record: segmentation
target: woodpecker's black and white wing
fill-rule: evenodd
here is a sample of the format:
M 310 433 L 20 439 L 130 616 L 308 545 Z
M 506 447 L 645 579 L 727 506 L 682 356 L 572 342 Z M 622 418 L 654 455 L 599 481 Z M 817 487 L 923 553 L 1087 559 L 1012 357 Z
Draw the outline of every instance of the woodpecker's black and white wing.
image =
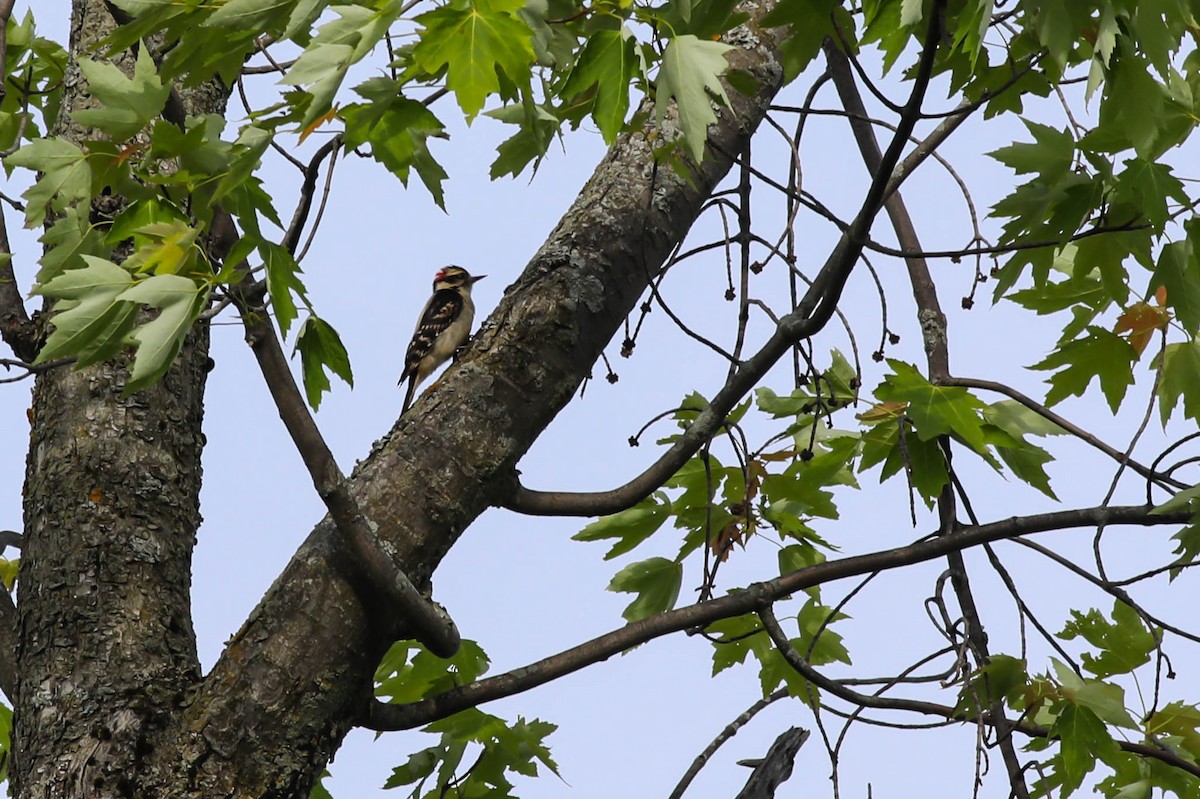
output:
M 399 382 L 409 381 L 402 412 L 409 407 L 418 385 L 456 350 L 464 342 L 472 320 L 464 317 L 464 307 L 466 300 L 460 291 L 452 288 L 443 288 L 436 291 L 427 303 L 421 315 L 406 353 L 405 364 Z M 459 326 L 468 328 L 461 335 L 457 335 Z

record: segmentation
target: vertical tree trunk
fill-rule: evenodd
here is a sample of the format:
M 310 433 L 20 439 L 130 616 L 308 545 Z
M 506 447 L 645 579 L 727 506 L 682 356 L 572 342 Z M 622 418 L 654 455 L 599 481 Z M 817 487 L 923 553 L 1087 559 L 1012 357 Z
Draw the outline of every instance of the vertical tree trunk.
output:
M 127 373 L 118 361 L 78 372 L 54 371 L 40 376 L 34 392 L 33 428 L 25 492 L 26 537 L 19 590 L 20 637 L 12 777 L 17 797 L 130 796 L 141 744 L 160 715 L 170 712 L 199 674 L 189 601 L 191 554 L 199 518 L 202 395 L 207 334 L 194 335 L 179 362 L 158 387 L 121 399 L 120 392 Z
M 208 342 L 207 329 L 192 332 L 174 368 L 155 388 L 121 397 L 127 373 L 124 359 L 77 371 L 61 368 L 39 375 L 34 390 L 24 498 L 25 539 L 18 599 L 20 634 L 12 780 L 13 793 L 22 797 L 133 796 L 139 767 L 156 723 L 172 711 L 200 675 L 190 609 L 191 556 L 200 519 L 198 496 L 201 482 L 202 418 Z M 70 52 L 99 58 L 97 44 L 115 25 L 103 0 L 76 0 L 72 16 Z M 71 112 L 94 104 L 74 59 L 65 78 L 64 101 L 56 133 L 81 143 L 91 135 L 68 117 Z M 225 94 L 216 86 L 185 99 L 201 111 L 222 111 Z M 122 197 L 102 196 L 92 206 L 93 219 L 109 218 L 123 206 Z M 120 68 L 132 71 L 133 55 L 127 51 L 112 58 Z

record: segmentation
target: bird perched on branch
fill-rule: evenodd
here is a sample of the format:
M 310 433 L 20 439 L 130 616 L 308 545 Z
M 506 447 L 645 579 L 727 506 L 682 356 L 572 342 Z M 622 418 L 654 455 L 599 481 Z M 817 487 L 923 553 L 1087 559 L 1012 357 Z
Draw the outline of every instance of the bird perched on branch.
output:
M 474 316 L 474 305 L 471 298 L 472 285 L 486 276 L 472 276 L 462 267 L 451 265 L 438 270 L 433 282 L 433 293 L 423 309 L 406 353 L 404 369 L 398 384 L 409 381 L 401 413 L 406 412 L 412 403 L 418 385 L 466 343 L 469 338 Z

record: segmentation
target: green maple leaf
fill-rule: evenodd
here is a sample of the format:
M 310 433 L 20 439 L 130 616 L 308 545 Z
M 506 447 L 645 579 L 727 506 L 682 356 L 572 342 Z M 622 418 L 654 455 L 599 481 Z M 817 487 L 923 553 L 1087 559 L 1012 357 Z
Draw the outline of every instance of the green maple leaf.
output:
M 812 456 L 807 460 L 797 460 L 784 473 L 767 475 L 762 482 L 763 497 L 773 512 L 790 514 L 794 516 L 818 516 L 837 520 L 838 515 L 833 493 L 824 489 L 838 485 L 857 486 L 851 467 L 859 440 L 854 437 L 844 437 L 831 440 L 810 450 Z
M 301 358 L 303 381 L 307 400 L 314 410 L 318 409 L 323 395 L 331 386 L 326 370 L 330 370 L 353 388 L 353 377 L 348 354 L 336 331 L 326 322 L 314 315 L 307 318 L 298 336 L 295 349 L 300 352 Z
M 41 363 L 76 355 L 80 367 L 104 360 L 119 352 L 123 344 L 123 336 L 133 325 L 136 305 L 116 299 L 133 284 L 133 277 L 128 271 L 106 259 L 83 254 L 87 267 L 66 271 L 33 292 L 57 300 L 51 321 L 55 328 L 38 356 L 37 362 Z
M 137 249 L 123 264 L 124 268 L 136 273 L 183 274 L 194 271 L 203 274 L 210 269 L 207 263 L 198 266 L 200 251 L 196 243 L 201 231 L 180 220 L 146 223 L 134 231 L 134 240 L 140 244 Z
M 1071 12 L 1070 4 L 1047 3 L 1039 9 L 1035 22 L 1036 33 L 1044 46 L 1048 49 L 1050 57 L 1056 62 L 1060 68 L 1066 65 L 1071 51 L 1075 44 L 1076 32 L 1079 27 Z
M 1200 525 L 1192 524 L 1183 528 L 1170 538 L 1178 543 L 1173 551 L 1177 556 L 1169 573 L 1169 578 L 1171 582 L 1182 573 L 1181 567 L 1191 565 L 1200 555 Z
M 757 618 L 753 613 L 741 616 L 724 619 L 714 622 L 705 629 L 706 635 L 713 645 L 713 676 L 736 664 L 742 664 L 753 648 L 754 639 L 766 637 Z M 755 635 L 762 632 L 760 637 Z
M 1187 240 L 1173 242 L 1163 247 L 1156 265 L 1150 287 L 1151 291 L 1160 286 L 1166 289 L 1166 304 L 1173 309 L 1180 322 L 1188 332 L 1195 334 L 1200 328 L 1200 261 L 1197 257 L 1197 246 L 1200 242 L 1200 225 L 1189 223 L 1185 225 L 1188 232 Z
M 826 561 L 825 555 L 806 542 L 802 544 L 791 544 L 780 549 L 777 555 L 779 571 L 781 575 L 807 568 Z
M 913 432 L 911 424 L 898 416 L 872 426 L 862 434 L 862 452 L 859 468 L 860 472 L 882 462 L 880 483 L 903 471 L 916 489 L 927 503 L 936 498 L 949 480 L 945 465 L 945 459 L 936 439 L 924 440 Z M 901 403 L 895 413 L 900 414 L 905 408 Z
M 1075 140 L 1067 129 L 1060 130 L 1024 119 L 1024 123 L 1034 138 L 1034 143 L 1017 142 L 988 153 L 993 158 L 1008 166 L 1018 174 L 1037 174 L 1046 182 L 1051 183 L 1066 175 L 1072 168 L 1075 151 Z
M 616 538 L 616 542 L 603 558 L 608 560 L 630 551 L 643 542 L 663 525 L 669 516 L 672 506 L 666 494 L 660 491 L 640 501 L 632 507 L 618 513 L 602 517 L 588 525 L 571 539 L 579 541 L 597 541 Z
M 465 683 L 473 682 L 488 671 L 490 658 L 475 640 L 463 639 L 458 651 L 449 660 L 434 656 L 415 641 L 403 640 L 394 643 L 375 671 L 375 695 L 390 703 L 399 704 L 417 701 Z
M 271 299 L 271 306 L 281 333 L 286 336 L 292 323 L 297 317 L 296 296 L 307 306 L 306 288 L 300 278 L 301 271 L 293 256 L 286 248 L 274 243 L 264 241 L 259 243 L 258 248 L 264 263 L 268 292 Z
M 1183 401 L 1183 410 L 1185 418 L 1195 420 L 1200 419 L 1200 342 L 1194 341 L 1168 344 L 1164 350 L 1161 363 L 1159 394 L 1160 416 L 1164 427 L 1182 396 Z
M 425 29 L 413 51 L 414 61 L 429 74 L 436 74 L 445 68 L 447 87 L 454 91 L 463 112 L 472 120 L 482 108 L 488 95 L 502 92 L 501 75 L 505 80 L 506 88 L 527 86 L 535 56 L 532 43 L 532 29 L 515 13 L 524 6 L 523 0 L 472 0 L 445 5 L 416 18 Z M 511 89 L 502 93 L 512 97 Z
M 768 26 L 790 25 L 789 34 L 780 45 L 786 80 L 790 80 L 800 74 L 820 51 L 824 39 L 836 30 L 834 22 L 835 17 L 839 25 L 848 23 L 849 15 L 838 0 L 780 0 L 762 20 L 762 24 Z
M 682 564 L 657 556 L 646 560 L 630 564 L 618 572 L 607 587 L 610 591 L 637 594 L 636 598 L 622 613 L 623 617 L 630 622 L 673 609 L 678 598 L 682 580 Z
M 314 44 L 299 57 L 279 82 L 288 85 L 305 87 L 305 98 L 307 104 L 300 118 L 300 125 L 305 128 L 326 113 L 332 104 L 333 99 L 354 59 L 355 46 L 347 44 L 322 42 Z
M 83 206 L 75 206 L 65 210 L 39 240 L 45 245 L 45 252 L 40 262 L 41 267 L 36 277 L 38 284 L 45 284 L 67 270 L 87 266 L 80 256 L 85 255 L 100 257 L 112 251 L 111 247 L 105 243 L 105 236 L 89 222 L 89 209 Z
M 535 173 L 561 125 L 559 119 L 540 105 L 522 103 L 507 105 L 485 113 L 501 121 L 519 125 L 519 129 L 496 148 L 497 156 L 490 168 L 489 175 L 494 180 L 509 174 L 516 178 L 531 161 Z
M 815 704 L 820 698 L 817 688 L 809 683 L 795 668 L 791 666 L 767 636 L 765 634 L 753 636 L 751 650 L 759 662 L 760 669 L 759 676 L 761 692 L 765 698 L 781 686 L 785 687 L 790 695 L 799 699 L 808 704 Z M 803 652 L 805 644 L 800 638 L 789 639 L 789 646 Z
M 1158 738 L 1168 736 L 1175 738 L 1183 749 L 1194 757 L 1200 756 L 1200 708 L 1180 701 L 1172 701 L 1149 716 L 1146 721 L 1146 732 Z
M 160 309 L 160 313 L 152 320 L 135 328 L 129 339 L 137 347 L 130 376 L 124 390 L 126 394 L 153 384 L 167 372 L 180 350 L 186 335 L 207 303 L 209 289 L 200 287 L 192 280 L 177 274 L 157 274 L 132 286 L 117 297 L 126 302 L 148 305 Z
M 1149 162 L 1156 161 L 1171 142 L 1164 140 L 1162 123 L 1163 111 L 1167 99 L 1164 87 L 1150 75 L 1146 61 L 1132 54 L 1128 54 L 1116 60 L 1109 79 L 1105 98 L 1100 109 L 1100 126 L 1095 130 L 1109 133 L 1131 145 L 1139 157 Z
M 1119 750 L 1103 721 L 1091 710 L 1081 705 L 1067 703 L 1059 714 L 1050 732 L 1059 738 L 1060 752 L 1057 773 L 1062 781 L 1062 797 L 1067 798 L 1081 785 L 1084 778 L 1095 766 L 1098 755 L 1105 757 L 1116 754 Z
M 1027 440 L 1026 435 L 1065 435 L 1067 431 L 1039 414 L 1012 400 L 1004 400 L 986 407 L 983 412 L 984 418 L 990 423 L 987 429 L 989 442 L 1014 475 L 1052 499 L 1057 499 L 1050 485 L 1048 476 L 1043 467 L 1054 458 L 1044 449 L 1033 444 Z
M 1029 442 L 1022 437 L 1010 435 L 1007 431 L 986 425 L 985 430 L 988 442 L 1016 477 L 1037 489 L 1050 498 L 1058 500 L 1050 485 L 1049 477 L 1044 468 L 1045 464 L 1055 459 L 1046 450 Z
M 1025 660 L 1002 654 L 993 654 L 988 663 L 976 670 L 962 687 L 956 709 L 964 717 L 973 717 L 978 708 L 1001 701 L 1009 701 L 1011 705 L 1014 698 L 1019 695 L 1028 682 L 1027 665 Z
M 294 0 L 228 0 L 203 22 L 205 27 L 221 27 L 265 30 L 274 24 L 276 20 L 287 17 L 291 7 L 295 5 Z
M 719 42 L 702 40 L 691 34 L 671 38 L 663 55 L 656 90 L 656 118 L 659 125 L 663 124 L 670 98 L 675 100 L 686 151 L 697 163 L 703 159 L 708 126 L 717 120 L 713 106 L 714 98 L 728 105 L 728 97 L 720 79 L 729 67 L 724 55 L 732 46 Z
M 341 5 L 330 8 L 337 15 L 325 23 L 307 45 L 305 50 L 288 71 L 281 83 L 303 87 L 304 91 L 290 98 L 289 102 L 304 113 L 299 116 L 301 128 L 308 129 L 315 122 L 323 122 L 350 66 L 364 58 L 386 34 L 400 12 L 399 4 L 387 3 L 379 10 L 353 5 Z M 301 19 L 290 22 L 287 28 L 304 27 L 311 14 L 302 4 L 295 11 Z
M 43 173 L 38 180 L 22 194 L 27 202 L 25 212 L 27 229 L 43 224 L 48 209 L 61 210 L 74 202 L 88 199 L 91 195 L 91 171 L 86 156 L 81 149 L 66 140 L 55 138 L 42 138 L 29 143 L 5 159 L 6 165 L 23 167 Z
M 1126 339 L 1102 328 L 1092 326 L 1087 328 L 1087 336 L 1066 343 L 1042 361 L 1030 368 L 1041 370 L 1060 369 L 1047 380 L 1051 387 L 1046 396 L 1046 406 L 1052 406 L 1069 396 L 1082 396 L 1093 379 L 1098 378 L 1103 392 L 1113 412 L 1118 409 L 1127 389 L 1133 382 L 1132 364 L 1137 360 L 1136 352 Z
M 1128 249 L 1122 246 L 1125 242 L 1121 237 L 1113 235 L 1096 235 L 1075 242 L 1073 268 L 1073 273 L 1077 276 L 1087 276 L 1098 274 L 1104 293 L 1122 307 L 1129 300 L 1128 275 L 1125 265 L 1129 253 Z
M 595 86 L 595 92 L 592 102 L 592 115 L 607 144 L 611 144 L 623 127 L 629 107 L 629 84 L 638 69 L 634 39 L 623 26 L 620 30 L 600 30 L 589 38 L 562 90 L 563 97 L 572 97 Z
M 1150 654 L 1157 645 L 1155 637 L 1132 608 L 1120 601 L 1115 601 L 1111 623 L 1098 610 L 1092 609 L 1085 613 L 1075 610 L 1070 611 L 1072 617 L 1058 636 L 1066 641 L 1081 637 L 1098 650 L 1100 654 L 1083 653 L 1084 668 L 1101 678 L 1132 672 L 1136 668 L 1150 661 Z
M 1181 182 L 1174 175 L 1170 166 L 1138 158 L 1124 161 L 1126 169 L 1116 177 L 1116 184 L 1113 190 L 1112 203 L 1126 202 L 1138 209 L 1157 233 L 1161 232 L 1169 219 L 1168 198 L 1173 199 L 1182 204 L 1190 202 Z
M 849 618 L 845 613 L 837 612 L 810 597 L 798 614 L 797 621 L 801 634 L 799 650 L 811 665 L 823 665 L 835 662 L 851 664 L 851 657 L 843 642 L 843 637 L 831 629 L 832 623 Z
M 1085 307 L 1098 310 L 1110 302 L 1098 277 L 1084 276 L 1058 281 L 1046 279 L 1035 281 L 1031 287 L 1010 293 L 1005 298 L 1039 315 L 1045 315 L 1077 307 Z
M 1016 437 L 1022 437 L 1027 434 L 1042 436 L 1059 435 L 1067 435 L 1068 431 L 1054 422 L 1014 400 L 1001 400 L 987 407 L 983 412 L 987 421 Z
M 897 2 L 873 3 L 863 8 L 863 32 L 860 42 L 860 46 L 873 42 L 878 42 L 878 48 L 883 54 L 883 69 L 885 74 L 892 68 L 910 41 L 910 29 L 901 24 L 901 4 Z
M 906 413 L 914 423 L 921 439 L 927 441 L 941 435 L 955 435 L 979 454 L 985 454 L 987 449 L 981 412 L 985 405 L 963 388 L 936 386 L 929 382 L 912 366 L 899 360 L 888 359 L 894 374 L 888 376 L 876 392 L 878 398 L 887 401 L 904 402 L 908 404 Z
M 371 102 L 348 106 L 342 111 L 346 124 L 346 144 L 351 150 L 369 142 L 372 156 L 407 186 L 411 168 L 415 168 L 420 178 L 438 206 L 444 209 L 444 195 L 442 183 L 449 176 L 428 151 L 427 141 L 429 137 L 445 136 L 444 127 L 434 114 L 423 104 L 403 96 L 394 82 L 384 78 L 373 78 L 356 87 L 355 91 Z
M 384 3 L 379 10 L 358 5 L 334 5 L 329 7 L 337 16 L 322 25 L 313 40 L 313 44 L 329 44 L 348 45 L 353 47 L 352 61 L 357 62 L 369 54 L 374 47 L 386 34 L 390 26 L 400 15 L 400 5 L 393 3 Z
M 72 116 L 79 124 L 96 128 L 107 134 L 115 141 L 123 141 L 133 136 L 161 113 L 171 89 L 162 82 L 148 48 L 144 45 L 138 48 L 138 56 L 131 79 L 111 63 L 95 61 L 84 58 L 79 59 L 80 69 L 87 80 L 92 97 L 101 103 L 101 107 L 84 109 L 73 112 Z

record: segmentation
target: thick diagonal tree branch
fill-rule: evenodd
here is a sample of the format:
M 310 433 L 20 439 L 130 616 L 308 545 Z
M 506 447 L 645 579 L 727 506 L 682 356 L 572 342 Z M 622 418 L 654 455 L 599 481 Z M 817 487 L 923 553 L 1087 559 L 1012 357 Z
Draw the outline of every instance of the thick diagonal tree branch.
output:
M 444 609 L 425 598 L 378 544 L 370 523 L 355 501 L 348 484 L 297 387 L 266 309 L 257 307 L 249 297 L 262 295 L 265 288 L 249 278 L 231 296 L 243 318 L 246 340 L 250 344 L 276 407 L 305 465 L 316 490 L 344 538 L 348 554 L 369 583 L 364 592 L 368 602 L 384 601 L 387 615 L 406 617 L 412 628 L 413 634 L 435 654 L 447 657 L 453 654 L 461 643 L 458 631 Z M 341 146 L 341 136 L 335 136 L 317 149 L 305 171 L 298 204 L 282 244 L 293 255 L 311 208 L 320 163 Z M 238 235 L 233 219 L 222 207 L 215 208 L 209 251 L 221 258 L 233 249 Z M 186 132 L 186 107 L 173 85 L 162 113 L 162 117 Z M 107 4 L 108 10 L 118 25 L 129 25 L 133 20 L 119 8 Z
M 247 341 L 254 354 L 280 416 L 309 473 L 315 488 L 335 523 L 356 566 L 363 572 L 369 583 L 363 593 L 368 602 L 377 605 L 382 601 L 384 613 L 398 630 L 406 625 L 410 635 L 423 643 L 432 653 L 449 658 L 460 646 L 460 634 L 445 610 L 422 595 L 400 568 L 395 565 L 378 543 L 378 534 L 360 508 L 347 481 L 310 412 L 290 370 L 280 342 L 265 309 L 251 307 L 243 300 L 238 302 Z
M 744 4 L 751 21 L 732 33 L 731 67 L 754 76 L 760 88 L 750 97 L 731 92 L 731 106 L 708 131 L 711 157 L 693 169 L 690 181 L 656 166 L 653 149 L 677 133 L 669 120 L 665 130 L 624 135 L 614 145 L 576 201 L 477 336 L 473 348 L 394 427 L 351 476 L 356 502 L 378 527 L 380 542 L 418 585 L 424 583 L 460 534 L 482 511 L 507 496 L 515 464 L 573 394 L 661 264 L 683 236 L 732 161 L 720 153 L 739 153 L 783 81 L 775 31 L 761 29 L 755 22 L 772 7 L 770 1 Z M 374 667 L 390 642 L 390 632 L 363 605 L 339 556 L 334 525 L 327 518 L 318 525 L 200 686 L 173 727 L 176 742 L 151 754 L 155 766 L 204 787 L 211 794 L 297 792 L 297 786 L 310 786 L 370 696 Z

